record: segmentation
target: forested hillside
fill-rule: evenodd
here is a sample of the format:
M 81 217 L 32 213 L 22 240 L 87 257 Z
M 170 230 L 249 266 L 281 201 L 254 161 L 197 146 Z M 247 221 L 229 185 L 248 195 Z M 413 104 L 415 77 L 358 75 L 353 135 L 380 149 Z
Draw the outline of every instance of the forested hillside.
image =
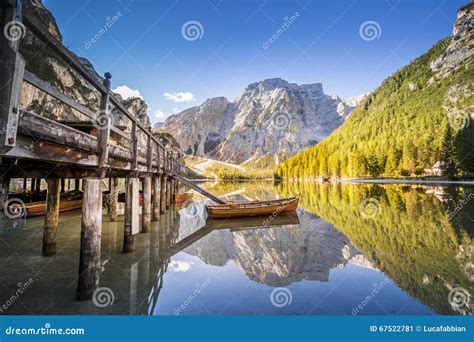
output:
M 451 38 L 440 41 L 426 53 L 388 78 L 360 104 L 343 125 L 320 143 L 296 155 L 277 167 L 275 176 L 284 178 L 349 177 L 406 176 L 424 173 L 424 169 L 429 169 L 439 160 L 445 163 L 445 172 L 449 176 L 474 174 L 474 154 L 473 91 L 474 67 L 472 63 L 473 39 L 472 24 L 474 8 L 472 4 L 460 10 Z

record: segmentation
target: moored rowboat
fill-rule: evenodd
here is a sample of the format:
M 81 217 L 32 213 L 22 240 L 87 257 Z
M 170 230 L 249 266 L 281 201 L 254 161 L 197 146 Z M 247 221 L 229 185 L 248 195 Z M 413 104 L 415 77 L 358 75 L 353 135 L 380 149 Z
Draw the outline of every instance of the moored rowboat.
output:
M 193 193 L 179 193 L 175 194 L 175 201 L 176 203 L 180 203 L 185 201 L 193 197 Z
M 229 203 L 218 205 L 208 205 L 206 206 L 208 214 L 211 218 L 224 218 L 247 217 L 270 215 L 276 215 L 285 212 L 291 212 L 295 211 L 298 205 L 299 197 L 292 197 L 283 199 L 264 201 L 256 201 L 237 203 Z
M 41 216 L 45 214 L 46 206 L 46 201 L 40 201 L 38 202 L 33 202 L 29 203 L 21 204 L 17 202 L 10 205 L 7 210 L 12 213 L 16 217 L 28 217 Z M 65 200 L 61 199 L 59 206 L 59 212 L 63 212 L 78 209 L 82 207 L 82 199 L 67 199 Z

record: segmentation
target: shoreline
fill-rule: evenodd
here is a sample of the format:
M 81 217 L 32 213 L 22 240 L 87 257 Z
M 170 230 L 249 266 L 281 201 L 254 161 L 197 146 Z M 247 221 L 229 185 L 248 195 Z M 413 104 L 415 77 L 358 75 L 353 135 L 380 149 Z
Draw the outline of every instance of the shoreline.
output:
M 467 185 L 474 185 L 474 180 L 445 180 L 401 179 L 392 178 L 390 179 L 384 179 L 376 178 L 372 179 L 356 178 L 348 178 L 344 179 L 336 179 L 324 182 L 331 183 L 331 182 L 338 183 L 343 183 L 362 184 L 366 183 L 375 184 L 431 184 L 448 185 L 452 184 Z M 276 180 L 268 178 L 264 179 L 219 179 L 211 178 L 209 179 L 194 179 L 190 181 L 197 182 L 222 181 L 223 182 L 258 182 L 262 181 L 267 182 Z M 317 180 L 308 180 L 282 179 L 277 181 L 286 182 L 293 182 L 322 183 Z
M 404 179 L 375 179 L 377 178 L 371 179 L 365 179 L 356 178 L 352 179 L 341 179 L 335 180 L 335 182 L 342 183 L 353 183 L 357 184 L 362 183 L 368 183 L 391 184 L 435 184 L 446 185 L 451 184 L 470 185 L 474 185 L 474 180 L 440 180 Z

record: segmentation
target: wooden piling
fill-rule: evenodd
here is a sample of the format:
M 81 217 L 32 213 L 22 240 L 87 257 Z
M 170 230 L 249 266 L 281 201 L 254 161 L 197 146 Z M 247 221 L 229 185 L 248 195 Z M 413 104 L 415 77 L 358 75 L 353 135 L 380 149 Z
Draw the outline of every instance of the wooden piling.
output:
M 123 253 L 129 253 L 134 251 L 134 234 L 139 233 L 139 185 L 138 178 L 126 178 L 125 210 L 124 215 L 124 232 Z
M 46 210 L 45 216 L 43 236 L 43 240 L 42 253 L 43 256 L 51 256 L 56 254 L 56 236 L 59 219 L 60 188 L 60 178 L 51 178 L 47 180 Z
M 61 178 L 61 187 L 60 192 L 63 193 L 65 192 L 65 179 L 63 178 Z
M 114 222 L 117 221 L 118 217 L 118 204 L 119 206 L 118 197 L 118 178 L 111 178 L 110 187 L 109 202 L 109 217 L 110 221 Z
M 75 192 L 77 195 L 80 191 L 80 179 L 75 179 Z
M 141 232 L 146 233 L 150 232 L 151 224 L 151 202 L 152 200 L 151 195 L 152 185 L 152 181 L 151 177 L 145 177 L 143 179 L 143 183 L 142 206 L 142 225 Z
M 166 207 L 167 193 L 167 189 L 166 185 L 167 181 L 167 176 L 162 176 L 161 179 L 161 213 L 165 213 L 166 211 L 167 205 Z
M 35 182 L 35 188 L 34 193 L 35 191 L 35 196 L 39 196 L 41 192 L 41 180 L 42 180 L 41 178 L 37 178 Z
M 160 217 L 161 211 L 161 177 L 153 177 L 152 188 L 152 220 L 154 221 L 158 221 Z
M 79 269 L 79 277 L 77 291 L 77 298 L 80 300 L 87 300 L 91 299 L 94 292 L 98 287 L 101 270 L 100 258 L 101 248 L 102 202 L 102 193 L 101 184 L 102 180 L 99 178 L 88 178 L 83 180 L 83 198 L 82 213 L 80 258 Z
M 9 194 L 10 178 L 4 177 L 3 176 L 1 183 L 1 187 L 2 187 L 0 195 L 1 199 L 0 197 L 1 210 L 4 210 L 5 203 L 8 201 Z
M 36 185 L 36 180 L 35 178 L 31 178 L 30 183 L 30 193 L 33 194 L 35 193 Z
M 27 188 L 27 178 L 23 178 L 23 190 L 25 190 L 26 192 Z
M 166 191 L 167 194 L 166 199 L 166 208 L 168 209 L 170 208 L 172 195 L 171 190 L 171 179 L 169 178 L 167 178 L 166 185 L 167 190 Z

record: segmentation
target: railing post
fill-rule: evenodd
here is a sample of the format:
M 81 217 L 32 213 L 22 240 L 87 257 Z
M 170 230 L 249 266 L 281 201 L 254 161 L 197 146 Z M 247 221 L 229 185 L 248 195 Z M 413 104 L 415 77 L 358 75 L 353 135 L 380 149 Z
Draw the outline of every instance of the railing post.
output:
M 138 147 L 137 128 L 137 122 L 133 120 L 132 125 L 131 137 L 132 149 L 132 164 L 131 166 L 132 170 L 136 170 L 138 166 Z
M 148 172 L 152 172 L 153 153 L 153 147 L 151 143 L 152 141 L 150 132 L 148 132 L 147 139 L 147 170 Z
M 108 147 L 110 136 L 110 132 L 112 121 L 109 109 L 110 86 L 111 82 L 110 79 L 113 77 L 108 72 L 104 74 L 105 80 L 104 78 L 103 84 L 106 88 L 106 92 L 102 94 L 100 106 L 100 111 L 97 118 L 98 123 L 97 126 L 98 131 L 97 135 L 98 147 L 99 160 L 98 164 L 99 168 L 103 168 L 107 166 L 108 156 Z
M 19 44 L 25 33 L 25 28 L 22 22 L 22 1 L 16 0 L 16 6 L 9 5 L 9 1 L 5 4 L 2 3 L 2 10 L 3 14 L 0 18 L 2 31 L 0 35 L 0 83 L 1 87 L 0 96 L 0 151 L 4 153 L 8 151 L 15 146 L 17 134 L 18 125 L 20 117 L 19 104 L 25 66 L 24 60 L 19 53 Z

